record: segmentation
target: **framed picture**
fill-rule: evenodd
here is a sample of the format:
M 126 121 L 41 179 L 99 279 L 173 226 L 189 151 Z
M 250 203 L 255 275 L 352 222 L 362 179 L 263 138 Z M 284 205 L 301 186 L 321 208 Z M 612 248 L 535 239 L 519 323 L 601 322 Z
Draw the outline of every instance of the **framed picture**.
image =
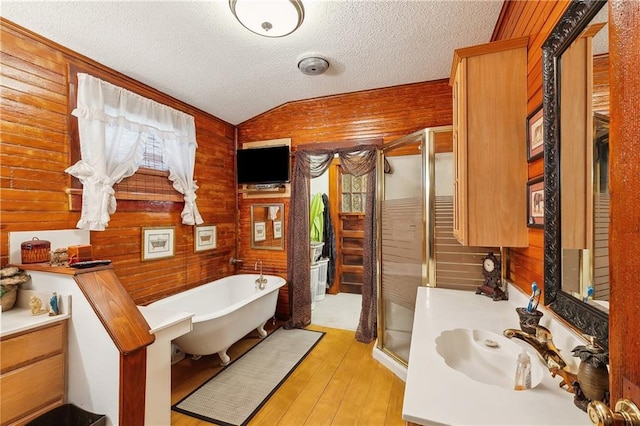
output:
M 266 227 L 265 222 L 255 222 L 254 225 L 254 241 L 258 242 L 259 241 L 265 241 L 266 239 Z
M 535 160 L 543 155 L 544 149 L 543 120 L 543 109 L 541 104 L 540 106 L 536 108 L 532 114 L 527 117 L 527 158 L 528 162 Z
M 533 228 L 544 228 L 544 182 L 542 177 L 541 177 L 530 180 L 527 184 L 527 226 Z
M 273 221 L 273 231 L 274 239 L 281 238 L 282 236 L 282 222 L 280 221 Z
M 153 260 L 175 256 L 175 240 L 174 227 L 149 227 L 147 228 L 142 228 L 142 249 L 141 251 L 142 261 Z
M 194 227 L 194 252 L 198 252 L 203 251 L 214 249 L 217 247 L 216 225 L 198 225 Z

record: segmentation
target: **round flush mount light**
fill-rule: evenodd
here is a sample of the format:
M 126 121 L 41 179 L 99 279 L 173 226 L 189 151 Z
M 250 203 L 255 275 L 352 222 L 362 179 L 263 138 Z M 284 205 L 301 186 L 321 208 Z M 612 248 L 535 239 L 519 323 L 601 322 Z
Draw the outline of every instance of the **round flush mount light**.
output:
M 244 27 L 253 32 L 262 36 L 269 37 L 282 37 L 292 33 L 302 24 L 304 17 L 304 9 L 300 0 L 229 0 L 229 5 L 233 14 L 236 18 Z
M 327 60 L 321 57 L 315 56 L 309 56 L 311 57 L 306 57 L 300 60 L 298 64 L 298 67 L 301 72 L 307 75 L 319 75 L 325 72 L 329 68 L 329 64 Z

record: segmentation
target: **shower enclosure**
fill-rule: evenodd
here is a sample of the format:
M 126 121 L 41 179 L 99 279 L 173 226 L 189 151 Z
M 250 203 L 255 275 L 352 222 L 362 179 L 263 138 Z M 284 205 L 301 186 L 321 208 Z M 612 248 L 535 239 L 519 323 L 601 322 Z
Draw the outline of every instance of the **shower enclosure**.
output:
M 379 155 L 379 172 L 377 200 L 378 264 L 378 339 L 376 349 L 383 352 L 387 357 L 405 367 L 408 361 L 417 288 L 421 286 L 436 286 L 435 238 L 436 230 L 436 210 L 444 209 L 452 212 L 453 176 L 452 136 L 451 126 L 424 129 L 385 144 Z M 451 213 L 444 215 L 446 223 Z

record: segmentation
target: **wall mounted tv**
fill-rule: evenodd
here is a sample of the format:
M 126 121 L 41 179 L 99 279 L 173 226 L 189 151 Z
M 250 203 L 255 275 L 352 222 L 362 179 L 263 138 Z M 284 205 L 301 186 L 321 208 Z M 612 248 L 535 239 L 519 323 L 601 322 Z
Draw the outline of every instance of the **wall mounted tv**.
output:
M 259 185 L 277 185 L 286 183 L 290 181 L 290 151 L 289 146 L 269 146 L 249 149 L 237 150 L 237 170 L 238 184 Z

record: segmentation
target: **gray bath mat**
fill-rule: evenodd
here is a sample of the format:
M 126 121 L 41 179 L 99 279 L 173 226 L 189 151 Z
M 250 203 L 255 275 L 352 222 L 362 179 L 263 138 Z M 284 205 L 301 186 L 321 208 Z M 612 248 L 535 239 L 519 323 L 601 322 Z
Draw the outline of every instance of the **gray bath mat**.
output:
M 173 410 L 202 420 L 221 425 L 245 425 L 294 370 L 319 341 L 325 333 L 301 329 L 285 329 L 279 328 L 247 352 L 179 402 L 172 406 Z

